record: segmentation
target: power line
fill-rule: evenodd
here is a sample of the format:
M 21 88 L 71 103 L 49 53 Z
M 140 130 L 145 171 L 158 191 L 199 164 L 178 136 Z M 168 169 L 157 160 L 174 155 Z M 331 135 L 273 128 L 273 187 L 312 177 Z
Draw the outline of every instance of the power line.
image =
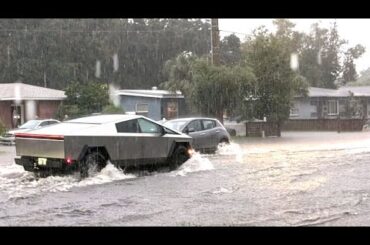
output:
M 224 30 L 218 30 L 221 32 L 231 33 L 235 34 L 250 35 L 250 33 L 245 33 L 232 31 Z
M 0 29 L 0 32 L 25 32 L 23 33 L 32 32 L 56 32 L 61 33 L 65 32 L 78 33 L 100 33 L 98 32 L 105 33 L 111 33 L 109 32 L 116 33 L 155 33 L 171 31 L 166 29 L 158 30 L 145 30 L 147 31 L 139 30 L 88 30 L 90 31 L 84 30 L 67 30 L 63 29 L 55 30 L 31 30 L 27 29 L 22 30 L 16 29 Z M 208 31 L 211 29 L 188 29 L 190 30 L 176 31 L 170 30 L 176 33 L 182 32 L 182 33 L 186 32 L 197 31 Z
M 58 29 L 60 30 L 52 29 L 43 30 L 17 29 L 0 29 L 0 32 L 31 33 L 53 32 L 58 33 L 90 33 L 94 34 L 105 33 L 159 33 L 168 32 L 170 31 L 176 33 L 185 33 L 195 31 L 203 32 L 208 31 L 210 31 L 210 29 L 200 29 L 178 30 L 168 30 L 164 29 L 160 30 L 74 30 Z M 228 33 L 244 35 L 250 35 L 250 33 L 246 33 L 227 30 L 219 30 L 219 32 L 223 32 Z

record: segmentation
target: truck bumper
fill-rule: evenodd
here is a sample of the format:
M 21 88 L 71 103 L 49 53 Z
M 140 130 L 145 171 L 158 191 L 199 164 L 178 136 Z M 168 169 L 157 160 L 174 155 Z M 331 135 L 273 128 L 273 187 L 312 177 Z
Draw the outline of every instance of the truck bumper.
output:
M 47 158 L 45 162 L 40 163 L 37 157 L 17 157 L 14 159 L 16 164 L 23 166 L 27 171 L 34 171 L 46 169 L 63 169 L 65 166 L 63 159 L 55 159 Z

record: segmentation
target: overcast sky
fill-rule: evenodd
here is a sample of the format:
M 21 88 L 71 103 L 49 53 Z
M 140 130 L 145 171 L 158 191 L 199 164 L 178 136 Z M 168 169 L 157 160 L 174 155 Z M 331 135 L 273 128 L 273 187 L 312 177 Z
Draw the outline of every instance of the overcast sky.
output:
M 370 28 L 370 19 L 291 19 L 289 20 L 296 24 L 295 30 L 308 33 L 310 30 L 311 24 L 319 22 L 320 26 L 328 28 L 332 23 L 336 21 L 340 37 L 348 41 L 348 45 L 344 46 L 344 48 L 356 46 L 356 44 L 360 44 L 366 47 L 366 51 L 360 59 L 356 60 L 356 67 L 358 72 L 367 69 L 370 65 L 370 33 L 367 28 Z M 274 31 L 275 29 L 272 23 L 273 19 L 219 19 L 220 38 L 232 34 L 229 32 L 223 32 L 225 31 L 240 32 L 235 34 L 243 41 L 245 36 L 242 33 L 250 34 L 256 27 L 263 25 L 269 30 Z

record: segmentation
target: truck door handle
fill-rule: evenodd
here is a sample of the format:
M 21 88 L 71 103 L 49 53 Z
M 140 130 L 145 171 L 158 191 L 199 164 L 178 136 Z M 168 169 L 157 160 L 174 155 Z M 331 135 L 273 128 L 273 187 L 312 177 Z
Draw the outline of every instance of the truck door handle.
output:
M 218 133 L 221 131 L 217 130 L 215 131 Z
M 206 133 L 201 133 L 201 135 L 206 135 Z

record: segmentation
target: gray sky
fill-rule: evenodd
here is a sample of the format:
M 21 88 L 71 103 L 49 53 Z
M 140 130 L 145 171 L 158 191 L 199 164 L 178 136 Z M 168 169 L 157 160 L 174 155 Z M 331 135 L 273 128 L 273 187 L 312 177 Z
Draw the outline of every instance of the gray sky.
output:
M 318 22 L 323 27 L 329 27 L 336 20 L 340 37 L 348 41 L 348 44 L 343 46 L 344 49 L 355 46 L 356 44 L 360 44 L 366 47 L 366 51 L 360 59 L 356 60 L 356 68 L 358 72 L 367 69 L 370 65 L 370 34 L 366 31 L 370 26 L 370 19 L 288 19 L 296 24 L 295 30 L 309 33 L 311 24 Z M 272 31 L 275 30 L 272 23 L 272 19 L 219 19 L 219 30 L 228 31 L 250 34 L 252 30 L 262 25 L 266 26 L 266 28 Z M 232 33 L 227 32 L 220 32 L 221 38 Z M 241 34 L 235 33 L 241 40 L 244 40 L 245 35 Z

